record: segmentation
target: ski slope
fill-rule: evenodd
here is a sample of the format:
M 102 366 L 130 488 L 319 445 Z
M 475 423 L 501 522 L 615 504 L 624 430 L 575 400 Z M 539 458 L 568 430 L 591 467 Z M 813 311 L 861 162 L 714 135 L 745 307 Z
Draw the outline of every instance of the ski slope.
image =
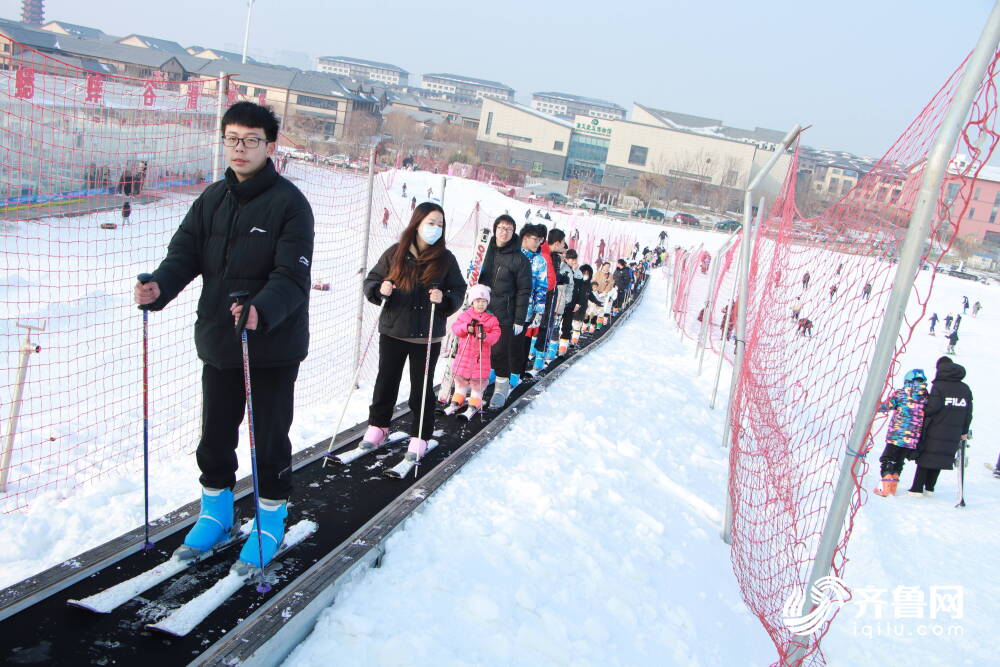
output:
M 727 458 L 720 446 L 722 412 L 708 410 L 709 376 L 695 377 L 694 345 L 676 332 L 665 308 L 666 280 L 658 274 L 637 313 L 608 343 L 579 362 L 523 413 L 514 424 L 440 491 L 388 543 L 383 566 L 354 581 L 319 619 L 312 636 L 289 657 L 285 667 L 343 664 L 414 665 L 767 665 L 775 661 L 775 649 L 743 605 L 723 542 L 719 539 Z M 856 600 L 843 608 L 822 645 L 830 665 L 909 664 L 995 664 L 995 620 L 1000 614 L 1000 603 L 993 595 L 1000 583 L 992 564 L 1000 544 L 995 516 L 1000 504 L 1000 484 L 981 465 L 998 454 L 993 438 L 974 439 L 966 488 L 968 507 L 956 510 L 956 473 L 943 472 L 936 497 L 870 498 L 859 514 L 848 552 L 847 582 Z M 998 288 L 939 276 L 931 306 L 942 316 L 966 295 L 986 305 L 979 318 L 964 317 L 956 360 L 969 366 L 968 381 L 978 399 L 973 431 L 990 435 L 1000 426 L 987 380 L 1000 366 L 1000 355 L 987 341 L 1000 322 L 1000 313 L 989 313 Z M 901 374 L 915 365 L 930 370 L 943 351 L 943 338 L 926 336 L 923 324 L 904 355 Z M 929 618 L 934 588 L 956 586 L 965 593 L 960 619 Z M 904 605 L 906 589 L 924 592 L 924 618 L 894 618 L 895 614 L 917 613 Z M 883 620 L 857 601 L 883 587 Z M 874 488 L 882 439 L 879 434 L 865 486 Z M 903 474 L 904 485 L 913 477 L 912 462 Z

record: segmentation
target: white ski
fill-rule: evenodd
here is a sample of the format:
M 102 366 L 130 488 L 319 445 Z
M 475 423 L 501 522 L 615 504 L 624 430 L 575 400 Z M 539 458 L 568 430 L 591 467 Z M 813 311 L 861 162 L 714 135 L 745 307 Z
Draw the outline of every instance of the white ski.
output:
M 249 533 L 252 522 L 246 521 L 232 537 L 210 549 L 192 558 L 182 559 L 176 553 L 168 560 L 128 580 L 80 600 L 70 599 L 67 604 L 97 613 L 107 614 L 143 592 L 175 576 L 195 563 L 203 560 L 233 544 Z
M 410 435 L 403 431 L 397 431 L 389 435 L 379 446 L 368 449 L 364 449 L 360 446 L 332 456 L 329 458 L 334 462 L 345 466 L 361 457 L 389 446 L 408 438 Z
M 156 623 L 146 626 L 174 636 L 182 637 L 188 634 L 243 586 L 257 576 L 259 569 L 241 561 L 237 561 L 226 576 L 220 579 L 210 588 L 195 598 L 186 603 Z M 283 541 L 271 562 L 273 563 L 291 548 L 306 540 L 317 531 L 317 523 L 303 519 L 287 529 Z
M 419 462 L 415 455 L 408 452 L 404 456 L 402 460 L 395 466 L 385 471 L 384 474 L 390 478 L 401 479 L 405 478 L 414 468 Z M 427 448 L 424 455 L 433 450 L 438 444 L 438 440 L 432 439 L 427 442 Z

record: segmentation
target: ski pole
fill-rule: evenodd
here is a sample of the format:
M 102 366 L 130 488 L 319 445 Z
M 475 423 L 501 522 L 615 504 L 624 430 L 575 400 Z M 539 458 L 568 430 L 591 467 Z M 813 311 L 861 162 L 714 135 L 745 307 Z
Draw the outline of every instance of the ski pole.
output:
M 959 457 L 959 479 L 960 499 L 956 507 L 965 507 L 966 505 L 964 498 L 964 477 L 966 462 L 965 458 L 966 454 L 966 440 L 962 439 L 960 443 Z
M 418 425 L 418 440 L 423 440 L 423 430 L 426 407 L 427 402 L 426 397 L 431 351 L 433 335 L 433 328 L 436 303 L 431 300 L 431 304 L 425 360 L 425 365 L 422 386 L 421 402 L 420 421 Z M 414 472 L 414 477 L 418 476 L 420 459 L 418 458 L 415 465 Z M 439 289 L 437 284 L 432 284 L 431 290 Z
M 148 304 L 138 306 L 143 316 L 142 339 L 143 344 L 142 348 L 143 362 L 142 380 L 143 394 L 143 448 L 144 470 L 144 487 L 145 535 L 143 550 L 148 552 L 154 546 L 150 539 L 149 530 L 149 403 L 148 380 L 148 318 L 149 308 Z M 140 273 L 137 277 L 138 282 L 145 284 L 153 280 L 153 275 L 148 273 Z
M 482 329 L 482 324 L 477 324 L 476 328 L 479 347 L 479 355 L 478 359 L 479 369 L 479 376 L 478 381 L 481 386 L 484 379 L 482 370 L 483 348 L 483 336 L 481 335 Z M 480 421 L 483 421 L 483 412 L 481 403 L 479 409 Z M 508 360 L 510 357 L 508 345 Z M 483 401 L 481 397 L 479 401 Z
M 335 430 L 331 438 L 331 441 L 324 459 L 322 467 L 325 468 L 332 452 L 335 440 L 340 431 L 341 426 L 346 413 L 348 404 L 353 392 L 357 387 L 357 383 L 366 357 L 375 333 L 377 331 L 380 318 L 388 299 L 383 297 L 380 307 L 379 314 L 373 325 L 351 384 L 343 405 Z
M 260 565 L 257 592 L 262 594 L 269 592 L 270 586 L 264 582 L 264 569 L 258 471 L 255 446 L 251 384 L 247 330 L 245 325 L 249 312 L 249 306 L 246 306 L 237 323 L 237 327 L 240 331 L 246 406 L 254 500 L 255 522 L 257 535 L 258 555 Z M 229 296 L 237 305 L 244 306 L 245 300 L 251 293 L 244 290 L 231 292 Z

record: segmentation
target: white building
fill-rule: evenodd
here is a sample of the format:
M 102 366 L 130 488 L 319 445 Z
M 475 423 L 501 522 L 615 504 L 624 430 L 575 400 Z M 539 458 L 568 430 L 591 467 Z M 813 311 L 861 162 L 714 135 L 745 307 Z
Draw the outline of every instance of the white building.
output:
M 488 98 L 513 101 L 515 90 L 503 83 L 458 75 L 439 73 L 423 74 L 423 87 L 428 90 L 456 98 L 473 99 L 481 99 Z
M 380 82 L 393 86 L 407 86 L 409 73 L 400 67 L 391 64 L 346 57 L 323 56 L 318 58 L 317 67 L 319 71 L 355 79 L 366 79 Z
M 537 92 L 533 94 L 531 107 L 537 110 L 566 119 L 572 119 L 579 115 L 598 118 L 624 120 L 627 114 L 626 109 L 615 103 L 603 100 L 564 93 L 552 92 Z

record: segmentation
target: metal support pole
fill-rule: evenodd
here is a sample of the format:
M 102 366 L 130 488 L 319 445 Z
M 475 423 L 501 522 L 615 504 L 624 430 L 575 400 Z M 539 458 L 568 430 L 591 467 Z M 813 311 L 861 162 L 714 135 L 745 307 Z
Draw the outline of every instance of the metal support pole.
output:
M 732 529 L 733 511 L 732 500 L 729 490 L 729 479 L 727 478 L 725 494 L 725 510 L 722 534 L 723 541 L 727 544 L 732 544 Z M 729 438 L 732 421 L 729 412 L 738 377 L 735 370 L 731 379 L 730 400 L 724 425 L 722 445 L 725 450 L 729 445 Z M 763 197 L 759 201 L 757 216 L 752 228 L 747 233 L 756 233 L 761 227 L 765 201 Z M 721 354 L 717 371 L 715 391 L 717 391 L 722 360 L 725 354 Z M 714 409 L 715 396 L 714 392 L 711 405 Z M 742 253 L 743 247 L 741 246 L 740 262 L 742 263 Z M 733 294 L 735 294 L 737 285 L 734 284 Z
M 4 448 L 0 465 L 0 492 L 5 491 L 9 472 L 10 459 L 12 455 L 14 442 L 16 436 L 23 391 L 29 358 L 32 353 L 37 353 L 41 352 L 41 346 L 31 344 L 31 330 L 44 331 L 47 322 L 43 320 L 41 326 L 35 326 L 18 322 L 16 326 L 27 330 L 26 337 L 21 347 L 19 365 L 17 374 L 14 394 L 12 402 Z
M 698 375 L 701 373 L 710 331 L 709 321 L 716 304 L 716 293 L 712 289 L 719 276 L 720 267 L 724 257 L 728 251 L 739 231 L 733 231 L 715 256 L 709 282 L 709 291 L 706 297 L 702 322 L 702 329 L 699 341 L 700 352 L 696 349 L 699 358 Z
M 245 64 L 247 61 L 247 57 L 249 36 L 252 12 L 254 0 L 247 0 L 248 8 L 246 21 L 241 63 Z
M 218 139 L 221 133 L 221 124 L 223 113 L 225 94 L 229 80 L 226 72 L 220 72 L 217 87 L 216 122 L 214 130 L 216 133 L 213 145 L 212 182 L 222 179 L 221 165 L 222 159 L 222 144 L 220 139 Z
M 365 298 L 362 289 L 363 282 L 366 275 L 370 243 L 374 188 L 375 166 L 377 146 L 372 146 L 369 157 L 365 226 L 363 236 L 363 243 L 360 266 L 358 271 L 359 281 L 358 289 L 359 301 L 357 316 L 356 338 L 357 344 L 355 358 L 355 373 L 358 374 L 358 367 L 362 362 L 362 333 L 364 317 Z
M 919 271 L 925 244 L 950 156 L 964 126 L 974 99 L 1000 42 L 1000 2 L 996 2 L 991 12 L 975 49 L 969 59 L 962 79 L 927 157 L 921 184 L 900 253 L 897 271 L 851 431 L 843 455 L 840 473 L 806 587 L 808 591 L 820 579 L 829 575 L 855 488 L 854 468 L 863 458 L 862 450 L 869 433 L 875 412 L 886 383 L 913 282 Z M 786 660 L 785 665 L 800 665 L 809 647 L 805 643 L 796 643 Z M 814 604 L 804 602 L 803 607 L 813 608 Z

